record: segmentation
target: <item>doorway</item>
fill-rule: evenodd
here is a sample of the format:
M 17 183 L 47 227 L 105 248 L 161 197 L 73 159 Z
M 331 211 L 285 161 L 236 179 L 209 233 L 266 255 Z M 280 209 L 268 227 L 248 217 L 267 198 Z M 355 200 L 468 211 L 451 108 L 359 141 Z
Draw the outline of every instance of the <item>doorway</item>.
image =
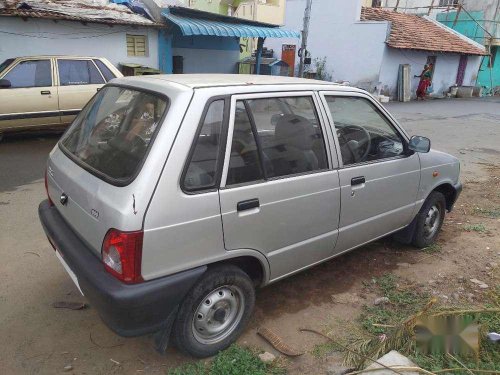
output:
M 456 82 L 457 86 L 462 86 L 463 84 L 465 73 L 466 68 L 467 66 L 468 56 L 466 55 L 461 55 L 460 58 L 457 74 Z

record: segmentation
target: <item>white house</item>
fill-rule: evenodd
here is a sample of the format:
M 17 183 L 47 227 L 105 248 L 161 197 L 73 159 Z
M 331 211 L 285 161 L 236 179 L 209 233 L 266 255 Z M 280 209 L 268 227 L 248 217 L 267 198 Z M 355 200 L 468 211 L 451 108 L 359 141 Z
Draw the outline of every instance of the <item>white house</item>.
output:
M 372 8 L 362 8 L 362 0 L 314 0 L 312 4 L 307 51 L 311 54 L 313 70 L 317 59 L 324 60 L 325 69 L 333 81 L 349 81 L 351 85 L 361 87 L 373 92 L 376 90 L 393 98 L 397 96 L 399 64 L 410 64 L 411 90 L 414 96 L 418 83 L 418 78 L 413 78 L 414 75 L 419 75 L 427 62 L 433 62 L 435 66 L 433 76 L 433 95 L 440 96 L 447 92 L 452 85 L 474 85 L 481 60 L 481 55 L 485 55 L 485 48 L 481 45 L 429 18 Z M 285 27 L 293 29 L 302 29 L 306 0 L 288 0 L 285 17 Z M 280 58 L 282 44 L 296 44 L 294 40 L 266 41 L 266 47 L 274 49 Z
M 158 68 L 159 63 L 158 52 L 158 33 L 160 28 L 164 26 L 140 15 L 134 13 L 123 5 L 111 4 L 106 1 L 60 1 L 56 2 L 0 0 L 0 63 L 7 58 L 34 55 L 72 55 L 105 57 L 117 66 L 121 63 L 136 63 L 151 67 Z

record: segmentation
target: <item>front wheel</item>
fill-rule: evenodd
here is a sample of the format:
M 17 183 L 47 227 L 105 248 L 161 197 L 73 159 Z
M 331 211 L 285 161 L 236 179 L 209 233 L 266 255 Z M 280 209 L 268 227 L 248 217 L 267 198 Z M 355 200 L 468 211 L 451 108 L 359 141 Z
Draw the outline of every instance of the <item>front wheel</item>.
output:
M 180 306 L 173 330 L 173 339 L 178 349 L 196 357 L 206 357 L 214 355 L 226 348 L 238 338 L 249 319 L 255 303 L 255 291 L 251 280 L 248 275 L 236 266 L 227 265 L 213 267 L 202 277 L 188 294 Z
M 419 248 L 424 248 L 433 244 L 439 233 L 445 217 L 446 208 L 446 203 L 444 195 L 442 193 L 434 191 L 427 198 L 419 212 L 416 218 L 416 226 L 412 242 L 413 245 Z

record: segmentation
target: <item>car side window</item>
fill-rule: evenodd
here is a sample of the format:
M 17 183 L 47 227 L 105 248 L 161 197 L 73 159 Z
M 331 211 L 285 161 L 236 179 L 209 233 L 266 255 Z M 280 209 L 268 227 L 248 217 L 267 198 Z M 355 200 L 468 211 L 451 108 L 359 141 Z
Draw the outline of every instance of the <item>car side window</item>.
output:
M 321 129 L 312 97 L 283 97 L 245 100 L 237 102 L 231 156 L 227 184 L 250 182 L 261 179 L 268 179 L 322 170 L 328 167 L 324 138 Z M 235 165 L 241 165 L 239 169 L 246 172 L 236 174 L 233 170 Z
M 339 143 L 344 166 L 358 163 L 369 162 L 398 156 L 404 154 L 404 141 L 402 137 L 383 114 L 369 100 L 359 97 L 326 96 L 326 100 L 333 119 Z
M 230 158 L 226 185 L 232 185 L 246 183 L 259 180 L 263 180 L 264 176 L 256 141 L 250 118 L 245 105 L 244 101 L 237 101 L 236 106 Z
M 57 61 L 58 65 L 60 86 L 95 84 L 103 84 L 105 83 L 103 78 L 94 64 L 91 60 L 80 60 L 58 59 Z
M 93 60 L 101 72 L 104 77 L 106 81 L 110 81 L 111 79 L 116 78 L 115 74 L 100 60 L 96 59 Z
M 51 64 L 50 60 L 31 60 L 27 61 L 23 61 L 18 64 L 3 77 L 4 79 L 9 80 L 11 84 L 11 88 L 47 87 L 52 85 Z
M 224 99 L 212 101 L 209 106 L 204 117 L 202 125 L 197 136 L 196 141 L 183 181 L 183 188 L 188 191 L 193 191 L 211 188 L 215 186 L 217 170 L 220 162 L 220 152 L 221 134 L 224 116 Z

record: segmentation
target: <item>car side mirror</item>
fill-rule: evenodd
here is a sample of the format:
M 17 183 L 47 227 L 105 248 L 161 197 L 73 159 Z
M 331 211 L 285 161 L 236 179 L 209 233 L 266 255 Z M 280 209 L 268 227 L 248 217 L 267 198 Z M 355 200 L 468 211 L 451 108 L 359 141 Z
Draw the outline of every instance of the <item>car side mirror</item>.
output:
M 11 86 L 11 82 L 9 80 L 5 79 L 0 79 L 0 89 L 6 88 L 10 88 Z
M 415 152 L 424 153 L 426 153 L 430 151 L 431 143 L 430 139 L 426 137 L 420 136 L 415 135 L 410 138 L 409 145 L 408 144 L 409 149 Z

